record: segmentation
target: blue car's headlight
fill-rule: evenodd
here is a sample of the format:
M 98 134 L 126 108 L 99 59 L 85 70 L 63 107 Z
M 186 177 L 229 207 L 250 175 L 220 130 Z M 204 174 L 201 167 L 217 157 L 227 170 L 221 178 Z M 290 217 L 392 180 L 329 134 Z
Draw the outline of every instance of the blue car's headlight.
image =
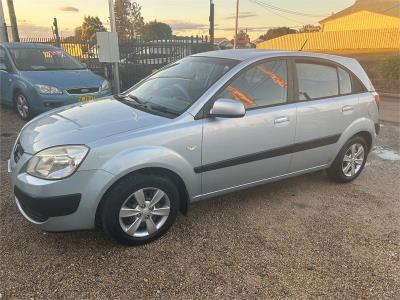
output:
M 100 91 L 110 90 L 111 89 L 111 85 L 109 81 L 108 80 L 104 80 L 102 83 L 101 88 L 100 86 Z
M 62 94 L 62 91 L 60 90 L 56 87 L 45 85 L 37 84 L 33 86 L 35 87 L 35 89 L 41 94 Z

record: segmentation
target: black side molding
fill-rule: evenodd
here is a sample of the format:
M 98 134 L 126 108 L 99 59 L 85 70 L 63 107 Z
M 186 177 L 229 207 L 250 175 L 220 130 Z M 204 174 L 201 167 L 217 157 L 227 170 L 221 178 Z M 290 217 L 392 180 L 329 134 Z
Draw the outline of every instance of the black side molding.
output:
M 329 145 L 334 144 L 338 141 L 341 135 L 337 134 L 338 135 L 334 135 L 322 138 L 304 142 L 265 151 L 238 157 L 222 161 L 209 164 L 194 168 L 194 173 L 201 173 L 205 172 L 238 165 L 271 158 L 275 157 L 303 151 L 311 149 Z

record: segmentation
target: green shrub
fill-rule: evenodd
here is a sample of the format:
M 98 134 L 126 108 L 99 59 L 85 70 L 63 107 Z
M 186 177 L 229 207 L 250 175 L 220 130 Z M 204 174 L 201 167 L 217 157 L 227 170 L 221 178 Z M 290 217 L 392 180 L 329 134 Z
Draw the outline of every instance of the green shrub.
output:
M 392 56 L 384 60 L 383 64 L 382 65 L 382 72 L 385 79 L 390 80 L 400 80 L 400 55 L 395 55 L 397 56 Z

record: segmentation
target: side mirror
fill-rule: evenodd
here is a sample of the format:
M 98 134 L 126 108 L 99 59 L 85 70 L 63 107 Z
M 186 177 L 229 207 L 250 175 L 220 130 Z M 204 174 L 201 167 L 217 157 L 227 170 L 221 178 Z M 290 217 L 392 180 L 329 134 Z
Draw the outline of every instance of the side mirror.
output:
M 209 116 L 215 117 L 230 118 L 240 118 L 244 116 L 246 111 L 246 110 L 242 102 L 230 99 L 226 99 L 222 98 L 215 101 L 211 110 L 210 111 Z
M 0 71 L 3 71 L 8 72 L 8 68 L 7 67 L 4 63 L 0 63 Z

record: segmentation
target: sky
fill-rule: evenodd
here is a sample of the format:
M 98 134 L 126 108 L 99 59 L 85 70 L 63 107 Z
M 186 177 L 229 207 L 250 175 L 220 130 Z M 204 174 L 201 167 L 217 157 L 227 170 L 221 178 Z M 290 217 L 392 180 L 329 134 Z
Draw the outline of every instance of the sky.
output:
M 84 17 L 88 15 L 100 17 L 106 27 L 109 27 L 108 12 L 108 0 L 13 0 L 16 12 L 20 35 L 22 37 L 50 37 L 53 18 L 57 17 L 60 30 L 62 37 L 73 35 L 74 28 L 80 26 Z M 294 11 L 315 15 L 317 17 L 308 17 L 279 13 L 264 8 L 253 2 L 255 0 L 240 0 L 239 29 L 247 30 L 252 40 L 272 27 L 287 26 L 296 28 L 306 24 L 317 24 L 323 17 L 318 16 L 328 16 L 353 4 L 355 0 L 336 0 L 332 1 L 320 0 L 256 0 Z M 136 0 L 142 7 L 142 14 L 146 22 L 156 20 L 170 24 L 175 35 L 208 35 L 209 0 Z M 215 37 L 221 37 L 233 38 L 235 21 L 234 19 L 236 0 L 215 0 L 215 20 L 216 26 Z M 6 0 L 1 0 L 7 24 L 9 25 L 8 10 Z

